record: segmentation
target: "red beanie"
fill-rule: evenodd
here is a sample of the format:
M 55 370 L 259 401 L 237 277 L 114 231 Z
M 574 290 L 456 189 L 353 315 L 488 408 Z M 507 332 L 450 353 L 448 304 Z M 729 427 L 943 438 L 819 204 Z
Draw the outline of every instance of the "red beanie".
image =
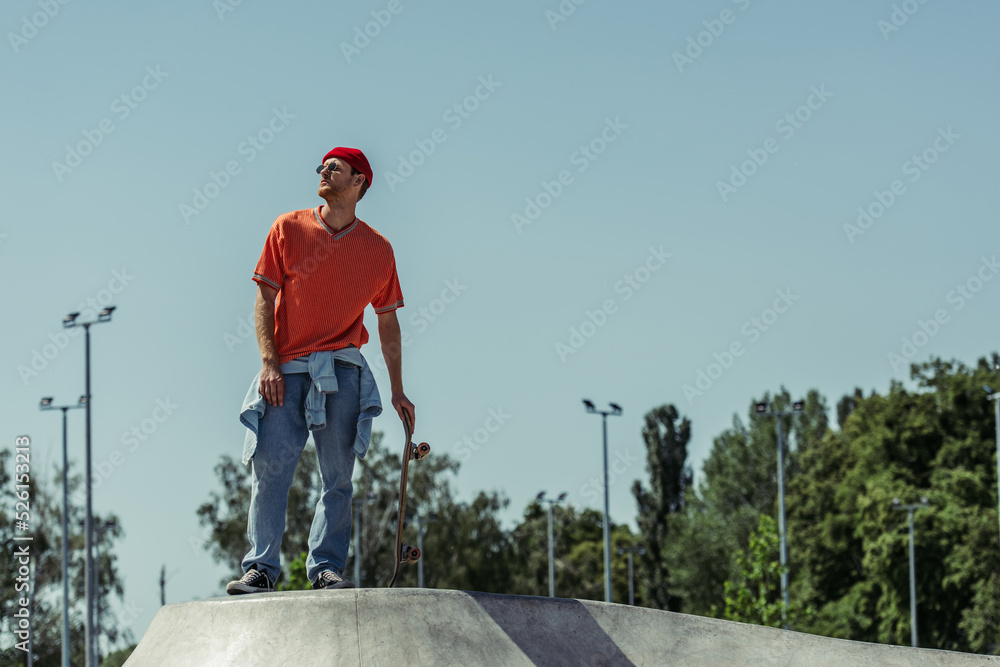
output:
M 323 159 L 323 163 L 332 158 L 337 158 L 345 162 L 364 175 L 368 182 L 369 189 L 373 182 L 373 173 L 368 160 L 361 150 L 355 148 L 337 147 L 327 153 Z

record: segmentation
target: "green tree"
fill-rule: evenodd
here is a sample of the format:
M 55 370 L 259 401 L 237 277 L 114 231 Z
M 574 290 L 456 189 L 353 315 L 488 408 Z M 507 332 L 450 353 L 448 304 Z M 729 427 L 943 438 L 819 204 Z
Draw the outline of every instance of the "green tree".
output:
M 603 601 L 605 597 L 604 570 L 603 513 L 589 508 L 580 511 L 569 505 L 555 505 L 553 509 L 553 545 L 556 595 L 561 598 L 589 599 Z M 507 592 L 524 595 L 547 596 L 549 591 L 548 574 L 548 529 L 547 508 L 538 501 L 532 501 L 525 509 L 522 520 L 510 530 L 509 537 L 513 549 L 512 578 Z M 626 602 L 628 587 L 626 557 L 617 555 L 617 545 L 634 546 L 638 540 L 625 525 L 611 524 L 612 561 L 612 595 L 615 602 Z M 637 605 L 642 602 L 641 592 L 637 597 Z
M 427 524 L 423 557 L 427 586 L 503 592 L 509 588 L 510 546 L 497 516 L 507 502 L 499 493 L 480 493 L 470 503 L 458 502 L 452 495 L 449 481 L 459 464 L 446 455 L 437 453 L 433 450 L 423 461 L 410 461 L 403 542 L 417 546 L 415 514 L 438 515 L 438 522 Z M 381 432 L 375 432 L 366 458 L 356 462 L 353 495 L 361 510 L 362 578 L 356 584 L 371 587 L 386 586 L 393 572 L 402 447 L 385 447 Z M 210 500 L 197 509 L 200 521 L 211 530 L 204 546 L 218 562 L 227 562 L 237 573 L 247 548 L 245 536 L 250 490 L 247 470 L 226 455 L 216 467 L 222 490 L 210 492 Z M 310 442 L 300 460 L 290 492 L 282 551 L 283 576 L 278 588 L 301 589 L 310 587 L 305 571 L 308 536 L 320 487 L 315 448 Z M 417 586 L 417 566 L 404 566 L 396 586 Z M 354 534 L 345 569 L 345 578 L 354 577 Z
M 987 581 L 976 587 L 971 605 L 964 610 L 959 629 L 968 639 L 970 651 L 996 655 L 1000 650 L 997 629 L 1000 625 L 1000 575 L 993 573 Z
M 28 545 L 33 589 L 17 590 L 27 582 L 19 581 L 18 567 L 0 567 L 0 664 L 24 664 L 26 654 L 14 646 L 20 640 L 15 634 L 20 597 L 30 599 L 34 664 L 40 667 L 55 667 L 61 664 L 62 626 L 62 470 L 53 466 L 53 481 L 47 484 L 37 477 L 30 477 L 27 489 L 16 489 L 22 479 L 15 466 L 14 451 L 0 449 L 0 540 L 3 544 L 3 558 L 5 563 L 18 564 L 18 548 Z M 133 641 L 130 630 L 121 628 L 112 605 L 112 596 L 123 602 L 124 589 L 118 574 L 115 546 L 123 535 L 123 528 L 114 515 L 94 515 L 95 525 L 112 525 L 110 529 L 94 532 L 94 542 L 99 556 L 95 561 L 98 585 L 95 594 L 99 610 L 95 635 L 98 646 Z M 82 490 L 81 474 L 73 473 L 72 466 L 67 477 L 70 494 L 68 521 L 69 532 L 70 613 L 71 663 L 84 663 L 85 585 L 85 564 L 83 522 L 85 510 L 77 500 Z M 14 494 L 21 490 L 28 490 L 31 531 L 27 533 L 15 530 L 14 513 L 23 511 L 15 505 L 23 501 Z M 15 535 L 33 537 L 30 542 L 14 541 Z
M 777 418 L 757 415 L 754 400 L 749 405 L 747 424 L 734 415 L 733 426 L 715 438 L 709 455 L 703 464 L 702 475 L 697 490 L 688 487 L 683 514 L 676 515 L 671 523 L 672 536 L 666 551 L 674 592 L 684 601 L 683 612 L 710 616 L 713 609 L 725 609 L 724 582 L 738 577 L 736 555 L 749 544 L 750 533 L 758 526 L 761 514 L 777 517 Z M 810 446 L 828 431 L 825 400 L 816 390 L 807 393 L 801 414 L 782 418 L 785 453 L 785 481 L 799 475 L 798 449 Z M 790 411 L 792 400 L 786 389 L 773 396 L 766 394 L 760 400 L 769 404 L 773 410 Z M 795 563 L 794 551 L 798 546 L 789 530 L 790 562 Z
M 988 360 L 981 358 L 975 368 L 934 359 L 910 368 L 915 392 L 894 381 L 886 395 L 852 396 L 841 430 L 800 451 L 801 473 L 789 484 L 789 534 L 801 546 L 793 560 L 793 597 L 817 609 L 817 616 L 800 629 L 830 636 L 903 645 L 909 642 L 908 536 L 906 514 L 891 509 L 894 497 L 908 503 L 927 496 L 931 506 L 915 513 L 919 645 L 954 650 L 995 651 L 1000 639 L 996 606 L 987 591 L 996 590 L 995 572 L 1000 571 L 1000 551 L 997 546 L 996 465 L 992 410 L 980 386 L 997 380 Z
M 774 627 L 781 627 L 783 619 L 783 601 L 780 588 L 781 570 L 779 554 L 780 541 L 776 522 L 768 515 L 762 514 L 757 528 L 751 534 L 748 547 L 737 554 L 737 577 L 724 583 L 725 606 L 723 619 Z
M 115 651 L 106 656 L 100 663 L 101 667 L 122 667 L 136 647 L 134 643 L 133 645 Z
M 642 433 L 647 455 L 647 470 L 651 483 L 647 490 L 639 480 L 634 483 L 633 492 L 638 508 L 637 523 L 646 551 L 640 556 L 644 596 L 654 608 L 678 611 L 681 607 L 681 599 L 672 592 L 666 546 L 670 539 L 670 524 L 672 516 L 683 511 L 686 491 L 692 486 L 693 474 L 687 463 L 687 447 L 691 434 L 691 424 L 687 418 L 681 419 L 675 405 L 664 405 L 645 414 L 645 423 Z
M 222 587 L 241 571 L 242 560 L 249 547 L 246 538 L 247 523 L 251 493 L 249 467 L 224 454 L 214 470 L 221 484 L 221 491 L 210 491 L 208 502 L 202 504 L 197 511 L 199 523 L 208 530 L 207 538 L 201 545 L 209 551 L 215 560 L 224 564 L 234 573 L 219 580 Z M 319 473 L 314 444 L 310 439 L 298 463 L 289 492 L 285 531 L 281 551 L 283 564 L 291 563 L 301 552 L 308 549 L 308 536 L 319 491 Z M 374 441 L 381 434 L 373 434 Z
M 460 502 L 453 497 L 450 482 L 460 465 L 447 455 L 436 453 L 432 442 L 432 453 L 424 461 L 410 461 L 403 542 L 414 546 L 418 544 L 416 514 L 437 519 L 433 522 L 425 521 L 424 551 L 422 556 L 426 587 L 474 590 L 489 592 L 508 592 L 510 575 L 510 544 L 497 515 L 508 503 L 500 493 L 478 493 L 471 502 Z M 362 565 L 364 586 L 387 586 L 393 570 L 402 450 L 402 443 L 386 448 L 380 441 L 362 461 L 357 488 L 372 500 L 364 505 L 362 525 Z M 396 587 L 416 587 L 418 583 L 418 565 L 403 565 Z M 353 552 L 347 567 L 353 568 Z
M 424 542 L 425 587 L 433 588 L 467 590 L 498 593 L 511 593 L 511 583 L 513 576 L 512 547 L 508 533 L 502 527 L 498 514 L 509 502 L 497 492 L 479 492 L 470 503 L 457 502 L 448 495 L 438 504 L 430 506 L 438 517 L 437 522 L 429 525 Z M 417 566 L 405 566 L 398 586 L 417 586 Z

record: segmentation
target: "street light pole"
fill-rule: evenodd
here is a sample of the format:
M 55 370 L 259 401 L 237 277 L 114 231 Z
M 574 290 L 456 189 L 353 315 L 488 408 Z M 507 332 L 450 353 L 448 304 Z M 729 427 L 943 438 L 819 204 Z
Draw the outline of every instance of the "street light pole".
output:
M 100 647 L 99 640 L 101 632 L 100 613 L 100 544 L 104 539 L 107 531 L 116 527 L 117 523 L 115 519 L 111 518 L 97 524 L 91 523 L 96 535 L 94 547 L 96 567 L 95 568 L 95 584 L 96 594 L 94 595 L 95 603 L 95 633 L 96 657 L 100 659 Z M 85 526 L 85 522 L 80 523 L 81 528 Z
M 554 560 L 553 512 L 553 505 L 563 502 L 567 496 L 566 492 L 561 493 L 556 499 L 545 499 L 546 491 L 541 491 L 536 498 L 539 503 L 547 503 L 548 531 L 548 554 L 549 576 L 549 598 L 555 598 Z
M 355 510 L 355 538 L 354 561 L 354 581 L 356 586 L 361 587 L 361 503 L 356 499 L 353 501 Z
M 918 646 L 917 631 L 917 616 L 915 570 L 914 525 L 914 513 L 916 509 L 930 507 L 926 497 L 923 497 L 920 503 L 912 504 L 902 504 L 898 498 L 893 500 L 892 508 L 898 510 L 904 510 L 908 512 L 909 526 L 909 574 L 910 596 L 911 630 L 911 646 L 915 648 Z
M 606 418 L 610 415 L 621 416 L 623 410 L 617 403 L 609 403 L 610 411 L 597 410 L 591 400 L 583 399 L 587 413 L 602 415 L 603 437 L 604 481 L 604 517 L 603 524 L 604 546 L 605 592 L 605 602 L 612 602 L 610 529 L 609 522 L 609 488 L 608 465 L 607 430 Z
M 629 606 L 634 606 L 634 588 L 633 565 L 633 554 L 637 553 L 641 555 L 646 553 L 644 546 L 642 544 L 626 547 L 618 546 L 618 555 L 628 553 L 628 569 L 629 591 Z
M 629 581 L 628 594 L 628 602 L 629 606 L 634 606 L 634 590 L 633 567 L 633 553 L 630 549 L 628 552 L 628 577 Z
M 757 403 L 755 407 L 756 413 L 762 416 L 770 416 L 777 417 L 777 478 L 779 502 L 779 528 L 780 550 L 779 555 L 781 571 L 781 588 L 783 601 L 782 618 L 785 629 L 789 629 L 787 617 L 789 602 L 788 557 L 786 523 L 786 515 L 784 485 L 784 456 L 783 427 L 782 418 L 803 412 L 804 401 L 795 401 L 792 405 L 792 411 L 769 411 L 767 402 Z
M 94 624 L 95 630 L 94 638 L 95 648 L 95 664 L 100 665 L 100 636 L 101 632 L 100 613 L 100 544 L 105 526 L 95 526 L 96 530 L 96 539 L 94 545 L 95 559 L 94 581 L 94 585 L 95 592 L 93 597 L 95 604 L 94 616 L 95 616 Z
M 997 453 L 998 496 L 998 509 L 1000 509 L 1000 394 L 996 394 L 994 393 L 992 397 L 995 407 L 995 424 L 996 434 L 995 438 Z
M 116 306 L 109 306 L 98 313 L 97 319 L 85 322 L 77 322 L 80 312 L 71 313 L 64 318 L 63 323 L 64 328 L 72 328 L 76 326 L 83 326 L 85 331 L 85 368 L 86 430 L 85 463 L 86 507 L 85 518 L 85 593 L 87 608 L 85 632 L 85 667 L 96 667 L 96 658 L 94 652 L 94 592 L 93 535 L 91 441 L 91 407 L 92 399 L 90 387 L 90 325 L 97 323 L 109 322 Z
M 171 578 L 178 572 L 180 568 L 176 569 L 169 575 L 166 574 L 166 567 L 164 563 L 161 568 L 161 573 L 159 581 L 160 591 L 161 606 L 166 605 L 165 596 L 165 587 L 169 580 Z
M 352 503 L 355 515 L 354 520 L 354 582 L 357 587 L 361 587 L 362 567 L 362 552 L 361 548 L 362 526 L 362 507 L 364 503 L 372 503 L 377 498 L 374 494 L 368 493 L 364 499 L 356 497 L 352 499 Z
M 989 385 L 984 385 L 984 389 L 989 395 L 989 399 L 994 401 L 995 409 L 995 422 L 996 434 L 995 439 L 997 455 L 997 473 L 998 495 L 998 509 L 1000 509 L 1000 391 L 994 391 Z M 1000 516 L 1000 511 L 997 515 Z
M 426 523 L 437 522 L 437 515 L 433 513 L 426 515 L 421 514 L 417 514 L 416 518 L 418 526 L 418 545 L 417 547 L 421 554 L 423 553 L 423 536 Z M 418 559 L 418 588 L 424 588 L 424 558 Z
M 69 655 L 70 650 L 68 565 L 69 561 L 68 504 L 68 457 L 67 434 L 67 413 L 69 409 L 83 408 L 85 404 L 85 396 L 81 396 L 76 405 L 54 406 L 52 397 L 41 398 L 40 410 L 62 410 L 62 452 L 63 456 L 62 479 L 63 502 L 62 519 L 62 565 L 63 601 L 62 619 L 63 623 L 62 632 L 62 648 L 61 661 L 62 667 L 70 667 Z

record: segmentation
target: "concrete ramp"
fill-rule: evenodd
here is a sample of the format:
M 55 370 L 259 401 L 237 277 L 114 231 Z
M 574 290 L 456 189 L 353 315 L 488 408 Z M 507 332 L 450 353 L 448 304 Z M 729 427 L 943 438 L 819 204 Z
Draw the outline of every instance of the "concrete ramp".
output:
M 348 589 L 329 591 L 299 591 L 223 597 L 162 606 L 125 666 L 130 667 L 238 667 L 327 666 L 403 667 L 411 665 L 584 666 L 614 665 L 673 666 L 752 666 L 757 665 L 970 667 L 1000 664 L 1000 658 L 846 641 L 695 616 L 599 602 L 422 589 Z

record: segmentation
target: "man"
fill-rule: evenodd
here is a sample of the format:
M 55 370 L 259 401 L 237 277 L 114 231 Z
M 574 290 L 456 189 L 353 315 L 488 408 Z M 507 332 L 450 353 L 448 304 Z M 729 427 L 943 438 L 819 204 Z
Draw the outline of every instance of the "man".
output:
M 395 311 L 404 305 L 390 242 L 355 215 L 356 205 L 372 184 L 373 172 L 365 155 L 358 149 L 339 147 L 328 152 L 317 171 L 321 176 L 318 193 L 325 203 L 313 209 L 294 211 L 280 216 L 271 227 L 253 277 L 258 286 L 254 319 L 263 367 L 249 389 L 240 418 L 248 429 L 242 462 L 251 464 L 252 486 L 247 535 L 251 546 L 242 562 L 243 577 L 226 585 L 229 594 L 271 591 L 280 573 L 280 547 L 285 525 L 288 492 L 310 429 L 315 441 L 322 486 L 310 532 L 307 574 L 315 589 L 354 587 L 343 578 L 351 529 L 351 503 L 354 456 L 364 457 L 371 432 L 371 419 L 382 411 L 373 376 L 359 349 L 370 339 L 363 323 L 363 311 L 370 302 L 377 315 L 380 342 L 390 378 L 393 408 L 413 424 L 415 408 L 405 395 L 402 386 L 400 330 Z

